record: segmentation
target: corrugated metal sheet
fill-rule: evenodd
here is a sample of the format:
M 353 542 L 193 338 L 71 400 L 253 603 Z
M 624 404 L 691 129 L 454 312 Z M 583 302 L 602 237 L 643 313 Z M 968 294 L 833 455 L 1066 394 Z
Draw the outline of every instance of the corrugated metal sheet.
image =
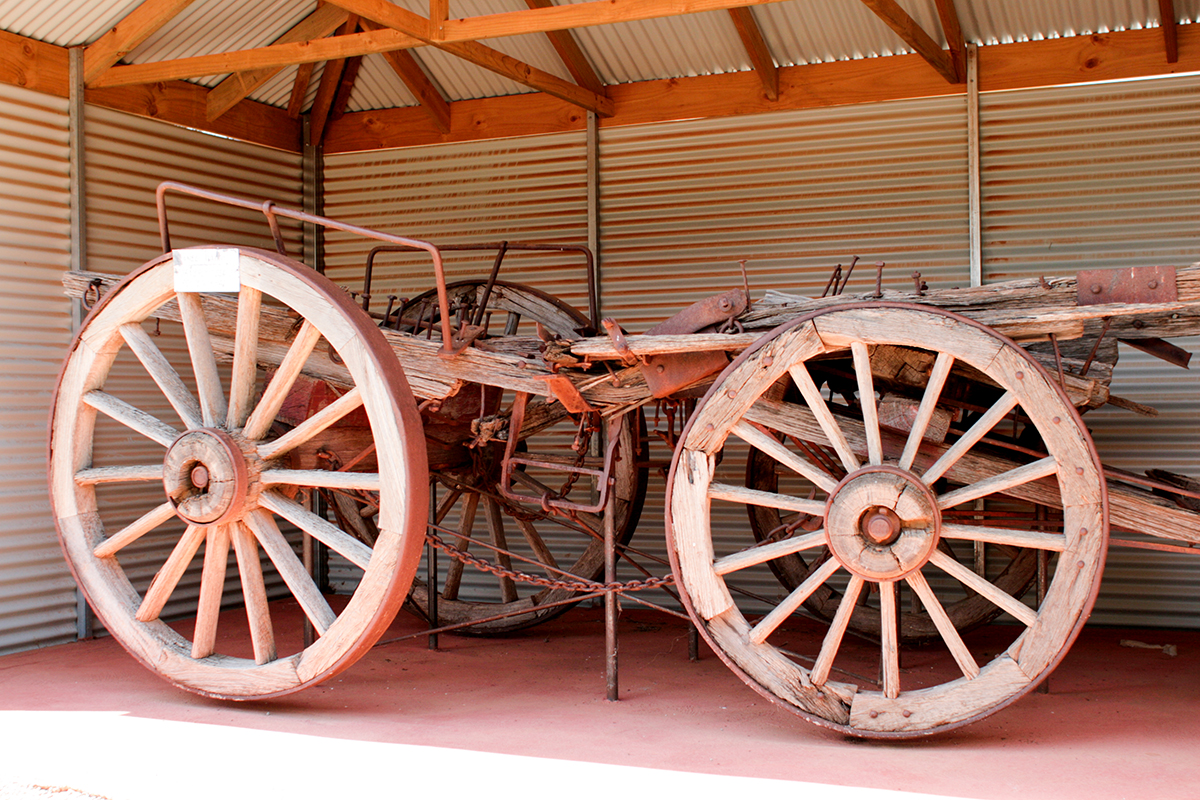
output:
M 141 0 L 5 0 L 0 0 L 0 27 L 9 32 L 62 46 L 71 46 L 91 43 L 100 37 L 143 1 Z
M 70 308 L 61 292 L 60 275 L 70 267 L 67 101 L 13 87 L 0 85 L 0 177 L 6 188 L 0 200 L 0 319 L 5 341 L 0 348 L 0 633 L 0 654 L 75 639 L 76 589 L 59 549 L 48 501 L 46 479 L 46 412 L 70 334 Z
M 125 274 L 161 253 L 153 191 L 162 180 L 178 180 L 211 189 L 298 208 L 302 206 L 300 157 L 204 134 L 105 109 L 88 106 L 86 128 L 88 207 L 88 269 Z M 272 248 L 269 230 L 261 215 L 170 194 L 168 204 L 173 247 L 215 243 Z M 105 385 L 108 391 L 179 428 L 177 417 L 136 359 L 123 349 Z M 97 425 L 97 464 L 146 463 L 162 456 L 162 448 L 101 415 Z M 182 528 L 173 521 L 121 551 L 121 563 L 140 590 L 145 588 L 177 540 Z M 161 502 L 162 486 L 134 487 L 120 485 L 99 492 L 106 525 L 112 531 Z M 145 323 L 161 349 L 189 381 L 191 372 L 182 331 L 178 325 Z M 195 615 L 200 561 L 195 561 L 163 614 L 170 616 Z M 298 224 L 284 224 L 285 238 L 291 253 L 300 254 L 302 238 Z M 240 603 L 240 588 L 232 558 L 226 599 Z M 267 562 L 268 588 L 277 594 L 281 583 Z
M 1023 276 L 1071 274 L 1080 269 L 1193 263 L 1200 254 L 1200 77 L 1186 76 L 1154 80 L 984 95 L 981 99 L 983 247 L 985 281 Z M 1200 477 L 1200 429 L 1196 424 L 1200 387 L 1194 375 L 1123 346 L 1111 391 L 1159 409 L 1160 417 L 1145 418 L 1109 406 L 1086 416 L 1104 462 L 1136 472 L 1155 467 Z M 1186 556 L 1113 549 L 1093 619 L 1102 623 L 1194 627 L 1200 624 L 1200 561 Z M 1180 342 L 1195 352 L 1200 341 Z
M 874 280 L 871 263 L 881 260 L 890 265 L 884 276 L 889 283 L 910 283 L 913 270 L 920 271 L 932 288 L 967 281 L 965 102 L 953 98 L 770 115 L 741 119 L 700 121 L 601 131 L 601 247 L 605 314 L 615 314 L 631 331 L 640 331 L 709 292 L 740 285 L 738 260 L 747 259 L 753 295 L 770 288 L 819 294 L 836 264 L 847 264 L 855 254 L 867 262 L 856 270 L 854 281 L 864 288 Z
M 578 29 L 574 33 L 604 83 L 615 84 L 645 80 L 726 73 L 749 68 L 749 60 L 728 13 L 720 11 Z

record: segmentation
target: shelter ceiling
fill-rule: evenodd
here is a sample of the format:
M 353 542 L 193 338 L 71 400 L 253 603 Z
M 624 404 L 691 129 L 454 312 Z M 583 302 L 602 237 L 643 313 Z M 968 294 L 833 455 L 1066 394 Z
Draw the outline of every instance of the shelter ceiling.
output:
M 964 93 L 966 44 L 980 45 L 980 88 L 1011 88 L 1200 70 L 1200 30 L 1193 26 L 1200 0 L 1016 0 L 1004 4 L 975 0 L 383 0 L 0 0 L 0 80 L 61 94 L 66 93 L 66 47 L 80 47 L 88 101 L 292 150 L 300 146 L 300 114 L 310 115 L 309 140 L 334 151 L 578 129 L 593 111 L 603 126 L 706 116 L 726 116 L 802 107 Z

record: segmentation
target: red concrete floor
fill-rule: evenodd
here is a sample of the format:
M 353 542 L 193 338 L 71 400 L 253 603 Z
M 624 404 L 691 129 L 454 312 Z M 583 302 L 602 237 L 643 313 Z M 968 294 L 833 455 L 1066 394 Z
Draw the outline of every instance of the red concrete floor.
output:
M 250 732 L 300 734 L 368 755 L 376 745 L 421 745 L 473 752 L 456 760 L 464 776 L 478 767 L 512 790 L 539 786 L 539 761 L 497 766 L 486 753 L 677 771 L 683 788 L 685 773 L 772 779 L 968 798 L 1200 798 L 1194 751 L 1200 735 L 1200 632 L 1086 629 L 1052 679 L 1050 694 L 1035 694 L 969 728 L 912 742 L 860 742 L 816 727 L 771 705 L 744 685 L 704 646 L 700 663 L 689 663 L 684 623 L 649 611 L 627 610 L 621 620 L 621 702 L 604 700 L 602 621 L 598 609 L 576 609 L 521 636 L 499 639 L 441 636 L 442 649 L 430 652 L 423 637 L 379 645 L 349 671 L 321 686 L 282 700 L 239 704 L 203 699 L 173 688 L 141 667 L 112 640 L 102 639 L 0 657 L 0 724 L 0 786 L 5 783 L 4 759 L 20 752 L 22 726 L 46 719 L 72 720 L 71 712 L 163 723 L 167 749 L 184 725 L 218 732 L 214 741 L 236 742 Z M 1122 638 L 1177 646 L 1178 655 L 1119 646 Z M 419 631 L 416 619 L 402 612 L 389 636 Z M 424 777 L 459 786 L 460 774 Z M 864 797 L 850 790 L 832 790 L 821 797 Z M 602 795 L 601 787 L 574 784 L 589 797 Z M 229 612 L 224 630 L 235 629 L 240 612 Z M 72 760 L 70 737 L 63 738 L 63 759 Z M 204 777 L 197 760 L 187 773 Z M 629 780 L 642 781 L 649 772 L 634 772 Z M 118 761 L 133 756 L 116 748 Z M 402 782 L 411 766 L 396 770 Z

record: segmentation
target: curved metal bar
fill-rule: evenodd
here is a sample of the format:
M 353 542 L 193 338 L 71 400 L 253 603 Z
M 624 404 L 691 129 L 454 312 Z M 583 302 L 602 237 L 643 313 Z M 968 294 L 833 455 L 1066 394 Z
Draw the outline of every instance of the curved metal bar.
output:
M 443 262 L 440 250 L 436 245 L 422 240 L 398 236 L 289 208 L 271 205 L 269 208 L 258 202 L 199 188 L 175 181 L 167 181 L 160 184 L 156 191 L 156 203 L 158 212 L 160 235 L 164 253 L 171 251 L 165 194 L 170 191 L 244 209 L 266 213 L 270 222 L 276 216 L 282 216 L 290 219 L 385 242 L 389 244 L 428 252 L 433 261 L 442 318 L 443 340 L 441 355 L 450 356 L 455 354 L 454 339 L 450 317 Z

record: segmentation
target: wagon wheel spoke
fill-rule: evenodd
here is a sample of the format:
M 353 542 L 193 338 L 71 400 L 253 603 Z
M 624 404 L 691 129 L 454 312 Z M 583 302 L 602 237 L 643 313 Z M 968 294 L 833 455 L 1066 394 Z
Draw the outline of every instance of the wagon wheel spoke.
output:
M 262 483 L 266 486 L 278 485 L 311 487 L 347 491 L 357 490 L 377 493 L 380 489 L 380 478 L 379 473 L 326 470 L 272 469 L 261 472 Z
M 129 323 L 120 327 L 121 335 L 137 358 L 179 416 L 185 428 L 197 428 L 203 425 L 200 406 L 175 369 L 139 323 Z
M 857 341 L 852 343 L 851 349 L 858 389 L 859 402 L 867 441 L 868 463 L 872 465 L 879 465 L 883 463 L 883 454 L 878 412 L 873 384 L 873 375 L 869 352 L 866 343 Z
M 138 620 L 148 622 L 158 618 L 206 536 L 206 528 L 190 524 L 152 581 L 136 614 Z
M 933 551 L 928 561 L 971 589 L 1028 626 L 1032 626 L 1036 622 L 1037 616 L 1036 612 L 1016 599 L 999 589 L 993 584 L 940 551 Z
M 104 558 L 113 556 L 120 550 L 173 518 L 175 514 L 174 505 L 169 501 L 156 507 L 105 540 L 94 548 L 93 553 L 97 558 Z
M 775 493 L 756 490 L 725 483 L 711 483 L 707 495 L 713 499 L 725 500 L 749 505 L 764 506 L 777 509 L 788 510 L 814 515 L 823 515 L 825 508 L 825 502 Z
M 509 311 L 506 317 L 506 321 L 503 334 L 507 336 L 511 336 L 516 335 L 522 318 L 520 314 L 516 312 Z
M 256 440 L 263 438 L 282 406 L 288 394 L 321 336 L 320 331 L 307 318 L 284 357 L 271 381 L 264 390 L 263 395 L 249 417 L 243 430 L 243 434 L 247 439 Z
M 885 697 L 893 699 L 900 695 L 900 684 L 899 639 L 896 583 L 892 581 L 883 581 L 878 584 L 881 622 L 881 654 L 882 688 Z
M 287 497 L 272 491 L 264 491 L 260 497 L 260 505 L 298 527 L 338 553 L 360 569 L 367 570 L 371 557 L 371 549 L 324 518 L 313 513 Z
M 277 439 L 259 445 L 258 450 L 259 456 L 265 460 L 278 458 L 305 443 L 362 406 L 363 401 L 359 387 L 353 387 L 341 397 Z
M 713 566 L 716 574 L 724 575 L 789 555 L 824 546 L 826 540 L 824 530 L 820 529 L 802 535 L 754 547 L 717 559 Z
M 197 385 L 203 422 L 206 427 L 213 427 L 224 421 L 227 415 L 227 403 L 218 370 L 208 326 L 199 293 L 181 292 L 176 295 L 194 375 Z
M 495 499 L 488 496 L 485 500 L 485 516 L 493 545 L 497 548 L 496 557 L 501 567 L 508 570 L 512 569 L 511 559 L 507 553 L 508 547 L 500 506 Z M 515 602 L 517 598 L 516 588 L 512 578 L 498 574 L 497 578 L 500 586 L 502 602 L 507 603 Z
M 954 357 L 946 352 L 940 352 L 937 356 L 911 429 L 898 465 L 902 469 L 911 469 L 948 377 L 955 361 Z
M 926 484 L 931 484 L 943 476 L 955 464 L 977 443 L 1017 406 L 1019 399 L 1015 392 L 1007 391 L 948 449 L 941 456 L 921 477 Z
M 944 524 L 941 529 L 941 535 L 946 538 L 1004 545 L 1015 547 L 1061 552 L 1066 546 L 1066 537 L 1062 534 L 1034 531 L 955 524 Z
M 227 562 L 230 544 L 228 528 L 222 525 L 214 525 L 207 528 L 205 551 L 198 607 L 192 646 L 192 658 L 201 659 L 214 654 L 219 613 L 224 590 Z
M 858 601 L 865 582 L 862 578 L 856 575 L 851 575 L 837 613 L 831 623 L 814 664 L 811 673 L 812 682 L 819 686 L 827 682 L 833 663 L 840 648 L 843 637 L 849 625 L 850 617 Z
M 1034 462 L 994 475 L 958 489 L 938 496 L 938 507 L 944 510 L 972 500 L 983 498 L 989 495 L 999 494 L 1013 488 L 1054 474 L 1058 468 L 1054 457 L 1047 457 Z
M 792 366 L 789 371 L 793 380 L 800 391 L 821 428 L 836 451 L 847 471 L 857 470 L 860 466 L 860 461 L 849 444 L 843 431 L 837 422 L 811 376 L 806 366 L 801 363 Z
M 919 570 L 904 578 L 913 590 L 934 622 L 942 638 L 965 677 L 969 679 L 977 677 L 980 671 L 977 663 L 924 576 Z
M 556 558 L 531 521 L 517 515 L 514 519 L 535 556 L 543 566 L 543 570 L 549 578 L 557 578 L 560 574 Z
M 108 393 L 98 390 L 93 390 L 82 396 L 82 402 L 95 409 L 121 424 L 168 448 L 180 434 L 177 430 L 153 416 Z
M 837 561 L 831 559 L 822 563 L 811 575 L 768 614 L 751 630 L 748 639 L 757 644 L 761 644 L 790 616 L 802 606 L 804 602 L 834 574 L 841 567 Z
M 745 422 L 739 422 L 730 431 L 748 444 L 769 455 L 781 464 L 807 479 L 826 492 L 830 491 L 837 485 L 828 472 L 815 466 L 795 455 L 776 439 L 757 428 Z
M 318 634 L 322 636 L 336 620 L 336 616 L 304 566 L 286 540 L 272 516 L 263 510 L 256 510 L 245 518 L 244 523 L 262 547 Z
M 163 476 L 163 470 L 162 463 L 145 465 L 91 468 L 85 468 L 75 473 L 75 483 L 80 486 L 93 486 L 103 484 L 132 482 L 133 483 L 161 481 Z
M 255 537 L 239 522 L 226 527 L 232 541 L 238 566 L 249 625 L 255 662 L 259 664 L 266 664 L 276 659 L 275 639 L 262 570 Z
M 473 492 L 466 495 L 465 506 L 460 519 L 459 533 L 460 535 L 456 544 L 459 549 L 468 551 L 478 509 L 479 494 Z M 443 598 L 453 600 L 458 598 L 463 574 L 464 563 L 457 559 L 453 559 L 448 568 L 442 592 Z M 443 505 L 445 510 L 439 512 L 443 517 L 464 493 L 460 492 L 453 492 Z
M 227 427 L 238 428 L 244 426 L 252 406 L 257 382 L 257 351 L 261 313 L 262 291 L 244 286 L 239 293 L 233 357 L 230 399 L 226 420 Z

